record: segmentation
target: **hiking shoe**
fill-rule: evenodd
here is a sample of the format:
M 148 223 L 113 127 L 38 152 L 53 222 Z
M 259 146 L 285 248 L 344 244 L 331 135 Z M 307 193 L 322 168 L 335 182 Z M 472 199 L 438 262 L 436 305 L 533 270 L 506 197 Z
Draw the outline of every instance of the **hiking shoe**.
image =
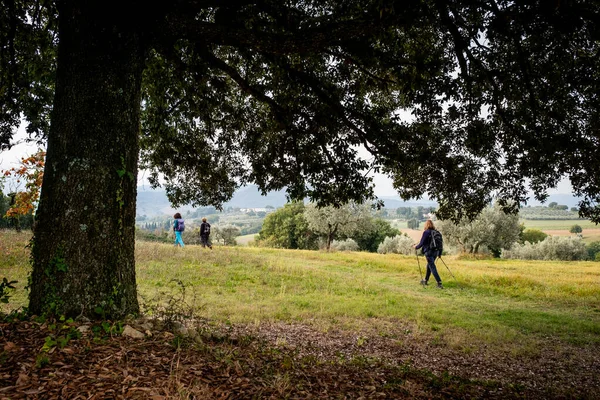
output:
M 444 289 L 444 288 L 441 282 L 440 281 L 437 285 L 437 288 L 440 289 Z
M 428 282 L 425 280 L 421 280 L 420 283 L 424 286 L 428 285 Z

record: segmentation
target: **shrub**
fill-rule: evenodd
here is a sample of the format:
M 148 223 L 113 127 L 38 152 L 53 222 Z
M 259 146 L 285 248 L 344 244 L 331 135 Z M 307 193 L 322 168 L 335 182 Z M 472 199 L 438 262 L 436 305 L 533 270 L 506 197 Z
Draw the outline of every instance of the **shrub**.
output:
M 516 244 L 509 250 L 502 251 L 502 258 L 513 259 L 546 260 L 557 260 L 566 261 L 581 260 L 585 259 L 588 255 L 585 244 L 579 238 L 550 236 L 541 242 L 535 243 Z
M 153 232 L 148 231 L 136 228 L 135 232 L 135 236 L 136 240 L 145 241 L 149 241 L 165 243 L 169 243 L 173 242 L 173 239 L 169 237 L 169 231 L 157 230 Z M 184 240 L 185 242 L 185 237 Z
M 572 233 L 576 234 L 577 233 L 582 233 L 582 227 L 580 225 L 576 224 L 570 228 L 569 232 Z
M 536 229 L 525 229 L 520 236 L 520 239 L 521 243 L 529 242 L 530 243 L 537 243 L 542 241 L 547 238 L 548 235 L 540 230 Z
M 355 240 L 351 239 L 347 239 L 343 241 L 340 241 L 334 240 L 331 245 L 331 248 L 338 251 L 358 251 L 359 247 Z
M 413 241 L 411 238 L 406 235 L 397 235 L 393 237 L 386 237 L 383 242 L 379 246 L 377 252 L 381 254 L 385 254 L 392 253 L 409 255 L 414 253 L 414 248 L 412 247 Z
M 587 245 L 588 259 L 593 260 L 599 261 L 600 259 L 600 241 L 594 241 L 596 242 L 592 242 Z

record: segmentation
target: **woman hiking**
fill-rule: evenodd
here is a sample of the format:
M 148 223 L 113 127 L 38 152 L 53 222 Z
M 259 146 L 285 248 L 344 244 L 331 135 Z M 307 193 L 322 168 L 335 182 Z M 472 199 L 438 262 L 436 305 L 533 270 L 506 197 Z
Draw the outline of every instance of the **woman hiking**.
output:
M 423 252 L 427 261 L 427 267 L 425 279 L 421 281 L 421 284 L 426 285 L 432 273 L 437 282 L 437 287 L 443 290 L 442 282 L 437 270 L 435 263 L 435 260 L 441 255 L 441 251 L 437 249 L 432 249 L 430 245 L 433 233 L 435 230 L 434 224 L 431 220 L 427 220 L 424 225 L 424 230 L 420 242 L 412 246 L 416 249 L 422 249 Z

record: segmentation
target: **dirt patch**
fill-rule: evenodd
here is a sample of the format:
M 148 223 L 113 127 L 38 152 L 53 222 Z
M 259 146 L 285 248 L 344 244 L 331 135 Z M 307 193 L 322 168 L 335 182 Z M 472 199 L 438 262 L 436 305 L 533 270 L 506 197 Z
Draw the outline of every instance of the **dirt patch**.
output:
M 549 235 L 556 236 L 574 236 L 574 234 L 570 233 L 569 230 L 565 229 L 563 230 L 543 230 L 543 232 Z M 588 236 L 600 236 L 600 229 L 583 229 L 583 230 L 582 234 L 584 238 Z

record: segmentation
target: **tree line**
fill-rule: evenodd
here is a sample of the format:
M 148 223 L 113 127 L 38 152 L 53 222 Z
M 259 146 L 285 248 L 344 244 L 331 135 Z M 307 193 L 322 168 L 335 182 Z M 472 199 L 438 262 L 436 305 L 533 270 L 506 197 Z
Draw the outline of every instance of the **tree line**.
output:
M 317 207 L 313 204 L 305 204 L 301 202 L 292 202 L 268 215 L 256 240 L 256 245 L 280 248 L 316 250 L 320 248 L 327 249 L 367 251 L 371 252 L 412 254 L 414 241 L 393 226 L 387 221 L 379 218 L 369 205 L 348 204 L 340 207 Z M 458 253 L 475 254 L 486 252 L 495 257 L 512 258 L 572 260 L 595 259 L 600 248 L 598 241 L 587 245 L 578 237 L 552 237 L 537 229 L 528 229 L 520 223 L 518 214 L 505 213 L 498 203 L 484 209 L 478 217 L 472 220 L 464 218 L 457 222 L 449 220 L 435 221 L 436 227 L 443 233 L 447 247 Z M 575 234 L 581 233 L 581 226 L 575 225 L 569 230 Z

